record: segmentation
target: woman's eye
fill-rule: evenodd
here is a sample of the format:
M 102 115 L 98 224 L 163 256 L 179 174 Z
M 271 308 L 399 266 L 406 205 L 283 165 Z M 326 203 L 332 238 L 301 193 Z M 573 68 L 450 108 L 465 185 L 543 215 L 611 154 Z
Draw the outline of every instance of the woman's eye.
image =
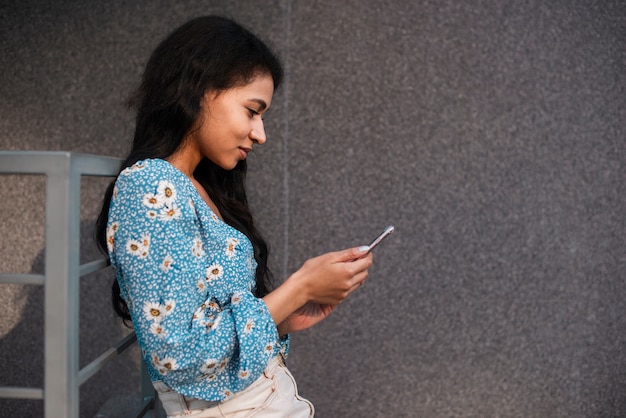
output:
M 259 115 L 259 113 L 253 109 L 248 108 L 248 109 L 250 116 L 251 117 L 255 117 L 253 116 Z

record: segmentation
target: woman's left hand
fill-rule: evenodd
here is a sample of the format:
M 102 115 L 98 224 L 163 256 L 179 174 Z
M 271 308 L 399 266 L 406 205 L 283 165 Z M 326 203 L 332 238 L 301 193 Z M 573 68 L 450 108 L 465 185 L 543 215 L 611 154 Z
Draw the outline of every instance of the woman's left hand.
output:
M 304 330 L 318 323 L 330 315 L 336 305 L 320 304 L 312 302 L 309 302 L 294 312 L 278 326 L 279 334 L 282 336 L 288 333 L 300 331 Z

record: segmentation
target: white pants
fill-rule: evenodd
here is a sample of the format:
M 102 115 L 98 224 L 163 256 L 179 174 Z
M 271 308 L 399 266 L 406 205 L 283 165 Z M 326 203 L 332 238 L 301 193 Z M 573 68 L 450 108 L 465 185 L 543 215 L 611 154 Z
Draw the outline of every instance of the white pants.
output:
M 294 378 L 285 365 L 280 355 L 271 360 L 263 373 L 256 381 L 243 391 L 235 394 L 232 398 L 220 403 L 205 401 L 184 396 L 173 391 L 162 382 L 158 381 L 153 383 L 165 410 L 168 418 L 245 418 L 249 417 L 262 418 L 268 417 L 277 418 L 309 418 L 314 416 L 314 407 L 309 401 L 299 396 Z

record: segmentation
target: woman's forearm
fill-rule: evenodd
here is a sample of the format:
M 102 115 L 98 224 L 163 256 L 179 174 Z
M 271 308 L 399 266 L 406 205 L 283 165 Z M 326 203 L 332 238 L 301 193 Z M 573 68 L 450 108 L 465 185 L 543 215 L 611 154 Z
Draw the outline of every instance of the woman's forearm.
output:
M 284 282 L 284 283 L 264 297 L 262 297 L 272 317 L 280 332 L 280 324 L 287 319 L 290 315 L 308 302 L 307 296 L 300 285 L 296 281 L 292 276 Z

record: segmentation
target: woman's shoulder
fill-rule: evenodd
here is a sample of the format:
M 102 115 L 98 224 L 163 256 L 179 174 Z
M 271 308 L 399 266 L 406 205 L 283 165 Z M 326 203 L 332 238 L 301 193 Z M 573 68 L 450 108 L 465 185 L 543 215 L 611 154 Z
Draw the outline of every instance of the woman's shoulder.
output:
M 146 177 L 163 175 L 173 177 L 178 170 L 165 160 L 159 159 L 147 159 L 143 160 L 140 160 L 130 166 L 123 169 L 119 175 L 120 178 L 131 177 L 131 178 Z
M 154 182 L 167 181 L 175 185 L 182 186 L 187 184 L 187 180 L 185 175 L 165 160 L 159 159 L 148 159 L 138 161 L 131 166 L 127 167 L 120 172 L 117 181 L 118 185 L 124 184 L 131 185 L 149 185 Z
M 188 178 L 181 172 L 165 160 L 159 159 L 148 159 L 141 160 L 121 171 L 117 179 L 114 191 L 114 196 L 123 195 L 152 194 L 162 196 L 168 202 L 176 200 L 176 197 L 181 198 L 190 194 L 189 186 L 190 182 Z
M 136 213 L 144 213 L 149 219 L 166 221 L 182 217 L 195 216 L 195 212 L 189 180 L 184 174 L 166 161 L 158 159 L 140 160 L 131 166 L 124 169 L 118 176 L 114 189 L 111 203 L 113 213 L 121 214 Z

